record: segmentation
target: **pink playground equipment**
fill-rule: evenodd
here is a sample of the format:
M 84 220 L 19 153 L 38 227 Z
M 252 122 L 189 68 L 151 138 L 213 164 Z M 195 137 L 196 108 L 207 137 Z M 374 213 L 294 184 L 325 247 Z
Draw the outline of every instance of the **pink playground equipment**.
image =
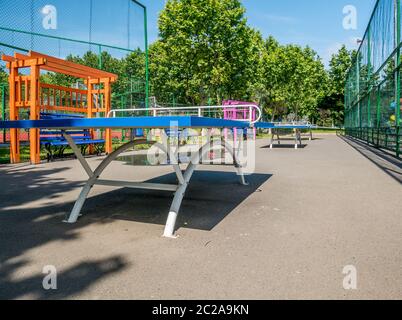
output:
M 228 120 L 249 121 L 251 124 L 257 120 L 257 112 L 258 104 L 254 103 L 234 100 L 224 100 L 222 104 L 223 104 L 224 108 L 224 119 Z M 234 129 L 234 141 L 237 141 L 237 135 L 238 129 Z M 256 139 L 256 130 L 257 129 L 253 128 L 254 139 Z M 225 137 L 227 140 L 227 131 L 225 131 Z M 256 109 L 252 106 L 257 107 Z M 242 132 L 244 130 L 239 130 Z

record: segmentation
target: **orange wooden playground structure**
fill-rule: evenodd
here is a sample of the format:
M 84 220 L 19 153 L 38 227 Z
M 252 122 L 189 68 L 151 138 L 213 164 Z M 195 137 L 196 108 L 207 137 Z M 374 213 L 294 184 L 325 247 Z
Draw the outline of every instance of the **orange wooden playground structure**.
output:
M 28 109 L 30 120 L 39 120 L 41 111 L 61 111 L 71 113 L 85 114 L 88 119 L 100 114 L 107 115 L 111 109 L 111 84 L 117 81 L 117 75 L 53 57 L 31 51 L 26 55 L 16 53 L 12 56 L 3 55 L 2 60 L 6 61 L 9 72 L 9 98 L 10 120 L 19 120 L 20 109 Z M 40 78 L 41 70 L 49 71 L 82 79 L 85 85 L 86 90 L 41 83 Z M 40 164 L 40 131 L 36 129 L 30 129 L 30 160 L 32 164 Z M 19 129 L 10 129 L 10 157 L 11 163 L 20 163 Z M 105 137 L 106 144 L 105 149 L 106 153 L 112 153 L 112 141 L 111 130 L 106 130 Z M 30 73 L 22 76 L 19 71 L 23 68 L 30 68 Z M 91 135 L 94 136 L 94 130 L 91 130 Z

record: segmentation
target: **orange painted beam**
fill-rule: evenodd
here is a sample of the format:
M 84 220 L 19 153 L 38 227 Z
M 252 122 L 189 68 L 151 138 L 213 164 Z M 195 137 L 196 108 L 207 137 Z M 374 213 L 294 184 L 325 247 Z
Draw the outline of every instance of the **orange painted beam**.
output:
M 16 59 L 13 57 L 8 55 L 2 54 L 1 59 L 6 62 L 14 62 Z
M 40 110 L 38 105 L 39 99 L 39 75 L 40 71 L 39 66 L 32 66 L 31 69 L 31 75 L 30 98 L 30 120 L 39 120 L 40 116 Z M 30 129 L 30 158 L 31 164 L 40 164 L 40 136 L 39 129 Z
M 33 65 L 43 65 L 46 61 L 45 59 L 41 58 L 34 58 L 17 53 L 16 52 L 14 57 L 7 55 L 3 54 L 2 56 L 2 60 L 6 62 L 8 62 L 7 67 L 10 68 L 11 64 L 15 63 L 17 64 L 13 66 L 18 68 L 23 67 L 29 67 Z M 16 58 L 16 56 L 20 57 L 21 58 Z
M 88 92 L 87 97 L 88 97 L 87 101 L 88 103 L 87 108 L 88 106 L 87 113 L 87 118 L 93 118 L 93 111 L 94 105 L 92 89 L 93 91 L 93 85 L 89 83 L 88 88 Z M 94 152 L 94 146 L 92 145 L 90 145 L 88 149 L 90 155 L 91 153 L 91 156 Z M 89 132 L 92 140 L 93 138 L 94 140 L 94 131 L 93 129 L 89 130 Z
M 91 76 L 89 75 L 83 71 L 81 71 L 78 69 L 68 67 L 56 64 L 52 62 L 47 62 L 47 64 L 42 66 L 41 69 L 52 72 L 59 73 L 83 79 L 86 79 Z
M 31 107 L 30 106 L 30 105 L 29 101 L 25 101 L 23 102 L 16 102 L 15 105 L 16 107 L 22 109 Z
M 107 82 L 109 83 L 110 82 L 112 83 L 116 81 L 112 78 L 106 78 L 102 77 L 104 78 L 98 78 L 94 79 L 96 78 L 89 79 L 89 82 L 93 84 L 103 84 Z
M 111 108 L 111 87 L 110 82 L 106 81 L 104 85 L 105 85 L 104 92 L 105 90 L 104 99 L 105 112 L 105 116 L 110 112 Z M 112 143 L 112 130 L 110 129 L 106 129 L 105 146 L 105 151 L 108 155 L 109 154 L 113 152 Z
M 87 114 L 88 109 L 86 108 L 80 108 L 64 106 L 57 106 L 41 105 L 40 108 L 43 111 L 47 110 L 52 111 L 66 111 L 70 112 L 83 113 Z M 97 110 L 97 112 L 103 112 L 103 110 Z
M 33 59 L 29 60 L 18 60 L 7 64 L 8 68 L 26 68 L 34 66 L 41 66 L 45 65 L 46 62 L 42 59 Z
M 18 110 L 15 105 L 15 101 L 16 93 L 15 91 L 16 87 L 15 79 L 18 74 L 18 70 L 15 68 L 10 68 L 9 85 L 9 99 L 10 120 L 18 120 L 19 116 L 18 114 Z M 13 164 L 20 163 L 20 154 L 19 133 L 19 129 L 10 129 L 10 162 Z
M 63 66 L 67 68 L 80 70 L 81 71 L 87 74 L 91 78 L 111 78 L 116 79 L 113 81 L 116 81 L 118 77 L 117 75 L 112 73 L 82 65 L 80 64 L 69 61 L 64 60 L 50 56 L 39 53 L 32 51 L 30 51 L 29 56 L 32 57 L 39 58 L 43 58 L 55 65 Z
M 27 55 L 16 53 L 15 52 L 14 57 L 6 55 L 2 55 L 2 60 L 11 63 L 15 62 L 18 63 L 17 67 L 29 67 L 35 64 L 40 65 L 46 65 L 50 66 L 45 69 L 55 69 L 53 70 L 47 70 L 62 73 L 63 70 L 65 70 L 69 76 L 71 72 L 76 76 L 82 78 L 104 78 L 111 79 L 112 82 L 116 81 L 119 77 L 117 75 L 112 73 L 89 67 L 76 63 L 69 61 L 64 60 L 46 55 L 32 51 Z
M 32 57 L 27 55 L 22 54 L 17 52 L 15 52 L 14 55 L 15 60 L 32 60 Z
M 49 88 L 57 90 L 72 92 L 78 93 L 81 94 L 87 94 L 87 91 L 85 90 L 73 88 L 66 87 L 54 85 L 53 84 L 49 84 L 41 83 L 40 86 L 42 88 Z

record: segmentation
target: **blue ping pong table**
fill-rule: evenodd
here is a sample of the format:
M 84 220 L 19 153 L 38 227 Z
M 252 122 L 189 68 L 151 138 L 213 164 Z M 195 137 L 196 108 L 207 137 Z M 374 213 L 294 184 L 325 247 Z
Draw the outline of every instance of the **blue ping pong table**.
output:
M 273 123 L 262 122 L 254 124 L 257 129 L 269 129 L 272 131 L 272 135 L 270 145 L 270 149 L 273 149 L 274 140 L 276 135 L 279 145 L 281 141 L 280 137 L 281 133 L 285 132 L 285 134 L 289 134 L 289 130 L 294 133 L 295 145 L 295 149 L 298 149 L 299 146 L 302 146 L 302 130 L 308 130 L 310 134 L 309 133 L 309 138 L 310 142 L 313 138 L 312 133 L 312 125 L 287 124 Z
M 98 185 L 114 187 L 125 187 L 137 189 L 157 190 L 173 192 L 174 196 L 168 216 L 163 236 L 170 238 L 174 237 L 176 220 L 186 191 L 196 168 L 203 158 L 212 148 L 212 137 L 208 135 L 208 142 L 199 148 L 189 163 L 187 168 L 183 173 L 177 160 L 177 155 L 161 144 L 156 141 L 150 141 L 143 139 L 131 141 L 120 147 L 104 159 L 95 170 L 92 169 L 68 132 L 69 130 L 86 129 L 168 129 L 173 127 L 180 129 L 244 129 L 250 127 L 250 123 L 212 118 L 198 117 L 178 116 L 174 117 L 143 117 L 121 118 L 65 119 L 5 121 L 0 122 L 0 129 L 55 129 L 60 130 L 86 173 L 88 178 L 69 216 L 65 222 L 70 223 L 77 222 L 84 204 L 93 186 Z M 110 164 L 114 160 L 121 154 L 138 145 L 145 144 L 154 146 L 169 156 L 171 165 L 177 177 L 178 185 L 173 185 L 150 183 L 142 183 L 100 179 L 101 175 Z M 215 145 L 219 145 L 231 154 L 242 185 L 247 185 L 241 165 L 232 147 L 225 140 L 220 138 Z

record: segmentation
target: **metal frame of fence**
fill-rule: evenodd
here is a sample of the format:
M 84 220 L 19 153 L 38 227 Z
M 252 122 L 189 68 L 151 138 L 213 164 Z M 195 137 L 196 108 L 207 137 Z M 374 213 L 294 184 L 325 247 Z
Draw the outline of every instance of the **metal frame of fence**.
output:
M 375 6 L 367 28 L 354 62 L 347 75 L 345 91 L 345 132 L 347 136 L 362 140 L 378 148 L 389 150 L 399 158 L 402 153 L 401 108 L 401 53 L 402 48 L 401 37 L 401 0 L 378 0 Z
M 30 50 L 35 50 L 32 46 L 34 42 L 54 44 L 60 50 L 65 47 L 78 48 L 78 47 L 83 48 L 88 47 L 89 51 L 96 53 L 98 56 L 98 68 L 102 70 L 104 65 L 101 52 L 105 51 L 125 53 L 129 54 L 135 51 L 134 48 L 125 48 L 118 46 L 95 42 L 96 41 L 84 41 L 81 39 L 77 39 L 60 36 L 41 33 L 33 30 L 25 30 L 22 28 L 8 27 L 10 26 L 0 24 L 0 49 L 2 47 L 14 50 L 19 52 L 26 53 Z M 142 79 L 145 84 L 143 90 L 145 108 L 149 106 L 149 92 L 150 88 L 149 81 L 149 62 L 147 14 L 147 7 L 137 0 L 126 0 L 136 5 L 138 9 L 143 11 L 144 43 L 145 64 L 144 66 L 145 70 L 144 74 L 146 79 Z M 13 43 L 12 39 L 24 38 L 26 41 L 26 37 L 30 37 L 33 39 L 37 39 L 37 41 L 32 40 L 22 45 Z M 53 56 L 58 56 L 50 52 L 41 52 Z M 91 8 L 94 0 L 87 0 L 91 2 Z M 90 21 L 92 21 L 92 13 L 91 13 Z M 2 38 L 7 35 L 7 39 Z M 27 10 L 32 10 L 32 8 L 28 8 Z M 73 50 L 71 53 L 76 54 Z

